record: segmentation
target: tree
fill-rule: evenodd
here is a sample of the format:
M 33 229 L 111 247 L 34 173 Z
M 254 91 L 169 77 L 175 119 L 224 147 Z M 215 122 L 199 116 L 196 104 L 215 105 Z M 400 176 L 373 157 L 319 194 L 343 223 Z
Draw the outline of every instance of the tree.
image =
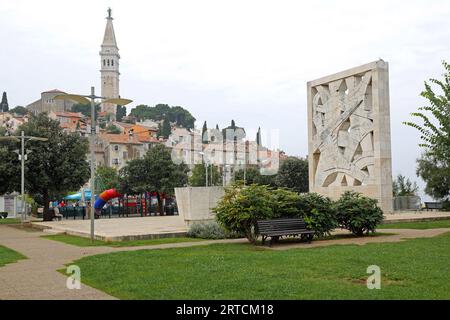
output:
M 410 114 L 417 118 L 421 119 L 421 123 L 407 122 L 403 123 L 414 128 L 420 132 L 422 142 L 418 145 L 426 149 L 423 155 L 418 161 L 418 167 L 417 172 L 426 183 L 425 191 L 430 195 L 444 198 L 450 196 L 450 185 L 448 182 L 448 173 L 450 169 L 450 65 L 443 60 L 444 71 L 444 80 L 430 79 L 430 82 L 442 90 L 441 94 L 435 93 L 429 83 L 425 82 L 425 90 L 421 92 L 421 96 L 428 100 L 429 105 L 420 107 L 418 112 Z
M 28 109 L 22 106 L 16 106 L 16 107 L 12 109 L 11 108 L 9 112 L 14 114 L 25 115 L 29 112 Z
M 106 128 L 107 133 L 114 134 L 120 134 L 121 132 L 121 130 L 115 125 L 111 123 L 107 125 Z
M 279 187 L 283 187 L 288 188 L 299 193 L 308 192 L 309 188 L 308 161 L 305 158 L 289 157 L 282 161 L 277 175 L 276 182 Z
M 164 119 L 161 128 L 161 136 L 168 138 L 170 136 L 171 132 L 171 127 L 169 119 L 167 117 L 165 118 Z
M 260 170 L 254 167 L 249 167 L 244 171 L 243 169 L 237 170 L 234 174 L 234 181 L 244 181 L 244 173 L 245 175 L 245 179 L 246 185 L 256 184 L 261 185 L 267 185 L 271 187 L 277 187 L 276 180 L 276 175 L 261 175 Z
M 111 189 L 118 189 L 120 188 L 120 184 L 119 177 L 117 170 L 115 168 L 104 166 L 100 166 L 96 168 L 96 189 L 101 191 Z
M 155 121 L 160 121 L 166 118 L 168 118 L 170 122 L 174 122 L 177 126 L 181 126 L 190 129 L 194 128 L 195 119 L 189 111 L 179 106 L 171 107 L 166 104 L 158 104 L 155 106 L 139 105 L 131 110 L 130 115 L 141 121 L 148 119 Z
M 71 109 L 72 112 L 79 112 L 83 114 L 83 115 L 87 117 L 91 117 L 91 105 L 89 104 L 83 104 L 77 103 L 79 104 L 74 104 Z M 95 116 L 97 119 L 98 115 L 98 112 L 100 112 L 100 104 L 96 104 L 95 109 Z
M 9 111 L 9 107 L 8 103 L 7 94 L 6 92 L 3 92 L 2 99 L 0 103 L 0 112 L 7 112 Z
M 424 191 L 429 195 L 437 199 L 449 199 L 450 195 L 450 166 L 444 162 L 440 161 L 434 156 L 427 153 L 424 153 L 417 161 L 418 166 L 416 171 L 417 175 L 421 177 L 426 183 Z
M 399 174 L 393 182 L 393 195 L 394 197 L 399 196 L 413 196 L 417 195 L 418 187 L 419 186 L 415 183 L 417 182 L 412 182 L 410 179 L 400 174 Z
M 207 124 L 207 123 L 205 120 L 202 128 L 202 143 L 208 143 Z
M 120 189 L 122 193 L 133 194 L 140 194 L 147 191 L 157 193 L 159 208 L 160 214 L 162 211 L 160 198 L 162 194 L 173 195 L 175 187 L 182 187 L 186 185 L 188 180 L 187 172 L 189 171 L 185 164 L 175 164 L 171 158 L 171 151 L 163 145 L 158 144 L 148 150 L 144 157 L 129 161 L 126 166 L 121 169 L 119 173 L 120 177 L 121 185 Z
M 256 142 L 258 146 L 261 146 L 261 130 L 259 126 L 256 136 Z
M 192 174 L 190 178 L 189 179 L 189 184 L 192 186 L 205 186 L 206 182 L 206 169 L 204 164 L 196 164 L 192 170 Z M 210 164 L 209 165 L 207 171 L 208 169 L 208 184 L 211 185 L 211 169 L 212 171 L 212 184 L 213 186 L 217 186 L 222 184 L 222 177 L 219 170 L 217 166 L 212 165 L 212 169 Z
M 44 208 L 44 217 L 48 216 L 49 200 L 55 197 L 59 197 L 69 191 L 78 189 L 89 180 L 89 165 L 85 158 L 89 150 L 87 139 L 76 134 L 64 132 L 59 126 L 59 122 L 51 119 L 45 113 L 31 117 L 29 121 L 21 126 L 18 131 L 24 131 L 25 135 L 49 138 L 44 142 L 37 141 L 29 142 L 26 147 L 30 152 L 25 163 L 25 188 L 27 193 L 42 201 Z M 0 193 L 20 190 L 20 165 L 17 154 L 13 151 L 19 147 L 19 143 L 8 143 L 0 153 Z
M 125 106 L 116 105 L 116 120 L 118 121 L 122 121 L 123 118 L 126 117 L 126 113 L 127 111 Z

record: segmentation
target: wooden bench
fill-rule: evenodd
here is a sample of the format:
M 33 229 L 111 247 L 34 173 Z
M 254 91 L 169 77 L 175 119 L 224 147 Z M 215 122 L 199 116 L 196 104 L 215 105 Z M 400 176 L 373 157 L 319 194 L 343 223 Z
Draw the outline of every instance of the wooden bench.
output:
M 284 236 L 302 236 L 307 238 L 309 244 L 313 238 L 315 231 L 307 229 L 305 221 L 301 218 L 284 218 L 286 219 L 262 220 L 257 221 L 257 226 L 259 234 L 262 236 L 262 244 L 264 245 L 266 238 L 271 236 L 270 247 L 273 242 Z
M 443 203 L 441 202 L 425 202 L 425 207 L 427 211 L 432 210 L 441 210 L 443 207 Z

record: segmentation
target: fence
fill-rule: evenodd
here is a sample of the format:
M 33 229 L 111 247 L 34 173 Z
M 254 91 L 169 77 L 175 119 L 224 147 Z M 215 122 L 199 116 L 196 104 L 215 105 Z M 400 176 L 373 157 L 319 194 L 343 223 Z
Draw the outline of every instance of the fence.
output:
M 421 198 L 417 196 L 398 196 L 393 199 L 393 206 L 394 210 L 398 211 L 401 210 L 421 210 Z

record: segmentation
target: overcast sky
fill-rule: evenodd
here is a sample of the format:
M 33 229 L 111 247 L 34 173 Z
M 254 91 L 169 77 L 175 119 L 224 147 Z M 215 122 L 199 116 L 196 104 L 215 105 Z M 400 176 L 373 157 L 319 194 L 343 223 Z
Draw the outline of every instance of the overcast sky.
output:
M 425 79 L 442 76 L 441 60 L 450 60 L 450 1 L 382 1 L 251 1 L 247 0 L 199 1 L 140 1 L 106 0 L 50 1 L 0 0 L 0 91 L 7 91 L 10 106 L 26 105 L 40 98 L 40 92 L 56 88 L 69 92 L 88 93 L 90 85 L 100 86 L 100 59 L 98 55 L 106 21 L 107 7 L 112 7 L 116 34 L 121 56 L 121 95 L 136 101 L 133 105 L 165 103 L 184 106 L 196 117 L 199 128 L 205 119 L 209 126 L 226 126 L 232 118 L 240 125 L 250 129 L 280 129 L 280 147 L 290 155 L 307 155 L 306 82 L 333 73 L 382 58 L 390 63 L 391 120 L 393 168 L 394 175 L 401 173 L 415 179 L 415 160 L 420 153 L 417 132 L 401 124 L 416 109 L 425 102 L 419 95 Z

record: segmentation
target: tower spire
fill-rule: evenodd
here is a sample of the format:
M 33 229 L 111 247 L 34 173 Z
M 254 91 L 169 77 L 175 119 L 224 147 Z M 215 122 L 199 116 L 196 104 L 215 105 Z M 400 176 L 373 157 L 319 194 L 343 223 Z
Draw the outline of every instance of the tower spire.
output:
M 103 97 L 110 98 L 118 98 L 120 94 L 119 91 L 119 78 L 120 74 L 119 69 L 119 63 L 120 57 L 115 35 L 113 24 L 112 12 L 111 8 L 108 8 L 107 13 L 108 13 L 104 36 L 100 51 L 101 65 L 101 92 Z M 102 111 L 114 116 L 116 112 L 116 106 L 112 104 L 102 103 L 101 108 Z

